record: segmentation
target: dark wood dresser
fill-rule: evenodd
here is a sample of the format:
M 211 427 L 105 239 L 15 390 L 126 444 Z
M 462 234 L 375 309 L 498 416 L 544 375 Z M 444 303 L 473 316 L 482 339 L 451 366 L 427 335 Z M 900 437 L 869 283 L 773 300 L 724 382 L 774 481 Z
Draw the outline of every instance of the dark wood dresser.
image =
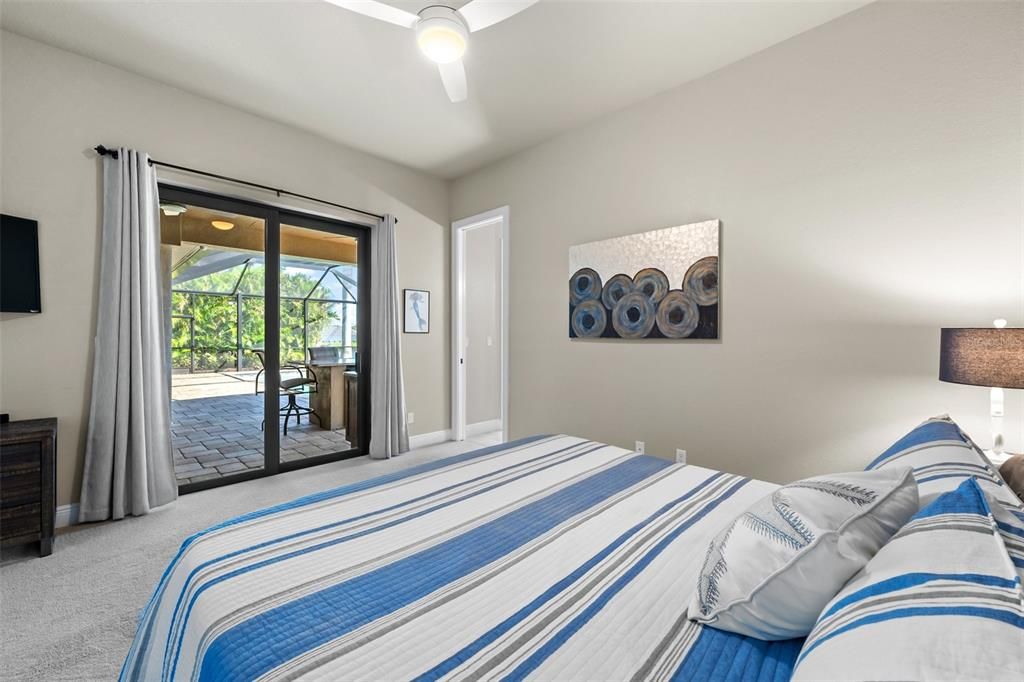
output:
M 51 555 L 55 521 L 57 418 L 46 418 L 0 424 L 0 543 L 4 547 L 38 541 L 40 545 L 40 556 Z

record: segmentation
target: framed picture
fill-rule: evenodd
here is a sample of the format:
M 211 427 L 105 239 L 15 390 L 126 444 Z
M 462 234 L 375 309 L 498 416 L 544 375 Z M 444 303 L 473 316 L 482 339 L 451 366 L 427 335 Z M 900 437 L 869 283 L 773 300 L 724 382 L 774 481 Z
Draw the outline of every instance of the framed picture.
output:
M 569 250 L 569 337 L 574 339 L 595 338 L 626 339 L 717 339 L 719 326 L 719 243 L 720 221 L 710 220 L 704 222 L 678 226 L 573 246 Z
M 430 303 L 430 292 L 425 290 L 404 289 L 404 333 L 429 333 Z

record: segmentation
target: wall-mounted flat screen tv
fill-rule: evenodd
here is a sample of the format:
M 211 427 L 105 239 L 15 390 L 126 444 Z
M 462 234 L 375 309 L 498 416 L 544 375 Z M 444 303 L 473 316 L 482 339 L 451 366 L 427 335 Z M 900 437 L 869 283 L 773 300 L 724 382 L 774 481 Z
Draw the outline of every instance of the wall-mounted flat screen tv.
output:
M 41 309 L 38 238 L 38 226 L 36 221 L 7 215 L 0 215 L 0 312 L 39 313 Z

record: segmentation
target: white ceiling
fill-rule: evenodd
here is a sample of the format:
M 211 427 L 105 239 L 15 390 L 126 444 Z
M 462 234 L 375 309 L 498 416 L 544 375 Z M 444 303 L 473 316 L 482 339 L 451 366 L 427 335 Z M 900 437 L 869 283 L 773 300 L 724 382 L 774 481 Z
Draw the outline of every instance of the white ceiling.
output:
M 455 105 L 446 98 L 435 67 L 419 54 L 412 32 L 318 1 L 241 2 L 237 1 L 177 2 L 35 1 L 3 0 L 3 28 L 311 132 L 402 164 L 451 179 L 593 119 L 693 79 L 866 4 L 868 0 L 818 0 L 737 2 L 544 0 L 508 20 L 472 35 L 465 61 L 470 93 L 468 101 Z M 415 12 L 429 0 L 388 0 L 392 4 Z

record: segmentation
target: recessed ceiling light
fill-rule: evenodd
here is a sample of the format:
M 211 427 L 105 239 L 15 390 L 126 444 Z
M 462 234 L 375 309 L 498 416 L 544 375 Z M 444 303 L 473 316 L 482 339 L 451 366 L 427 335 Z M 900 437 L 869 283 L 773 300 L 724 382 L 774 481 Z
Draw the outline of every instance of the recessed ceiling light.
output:
M 211 225 L 216 229 L 225 231 L 233 229 L 234 224 L 230 222 L 222 220 L 212 220 Z
M 187 207 L 181 204 L 172 202 L 163 202 L 159 205 L 165 216 L 177 216 L 187 212 Z

